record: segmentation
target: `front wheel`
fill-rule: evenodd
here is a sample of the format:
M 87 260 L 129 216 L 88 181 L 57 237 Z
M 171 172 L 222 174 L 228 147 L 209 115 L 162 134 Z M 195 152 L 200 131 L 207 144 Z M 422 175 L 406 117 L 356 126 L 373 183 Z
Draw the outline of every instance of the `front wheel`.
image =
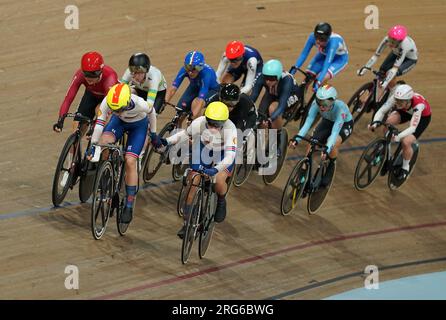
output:
M 77 178 L 75 176 L 76 172 L 76 168 L 79 162 L 79 157 L 77 149 L 76 151 L 76 146 L 78 143 L 78 137 L 76 133 L 72 133 L 67 140 L 60 154 L 58 162 L 56 167 L 55 174 L 53 179 L 52 194 L 52 202 L 55 207 L 59 206 L 64 199 L 71 185 L 73 180 Z
M 285 216 L 289 214 L 297 205 L 298 200 L 302 195 L 308 180 L 309 172 L 308 159 L 301 159 L 295 166 L 289 177 L 282 194 L 281 205 L 281 213 Z
M 316 189 L 311 192 L 308 197 L 307 210 L 309 214 L 315 214 L 323 204 L 331 188 L 333 183 L 336 170 L 336 162 L 333 163 L 334 167 L 330 176 L 326 176 L 327 174 L 326 169 L 327 171 L 327 166 L 325 165 L 318 170 L 322 170 L 320 177 L 320 181 L 318 181 Z M 325 184 L 322 183 L 323 180 L 327 180 Z M 318 176 L 318 172 L 315 175 L 316 178 Z M 319 180 L 319 178 L 314 179 Z
M 372 184 L 378 175 L 382 168 L 387 158 L 387 145 L 386 140 L 381 138 L 377 138 L 369 144 L 363 152 L 358 162 L 355 170 L 354 179 L 354 184 L 356 189 L 360 191 L 365 189 Z
M 253 168 L 254 164 L 252 160 L 253 157 L 248 154 L 249 152 L 253 152 L 253 150 L 248 150 L 248 145 L 247 141 L 244 141 L 243 146 L 243 161 L 241 164 L 237 164 L 235 167 L 233 174 L 234 175 L 233 182 L 234 186 L 239 187 L 245 183 L 249 177 L 250 174 Z
M 287 155 L 288 147 L 288 132 L 286 128 L 282 128 L 282 130 L 279 143 L 279 150 L 280 154 L 278 156 L 276 150 L 271 151 L 270 149 L 268 157 L 272 160 L 272 157 L 277 157 L 276 167 L 274 173 L 270 175 L 263 175 L 263 180 L 266 185 L 272 184 L 277 178 L 279 175 L 283 166 L 283 164 Z M 277 145 L 273 145 L 273 147 L 277 148 Z
M 206 210 L 202 224 L 202 229 L 200 233 L 199 240 L 199 256 L 201 260 L 205 255 L 209 246 L 212 236 L 215 225 L 214 216 L 216 208 L 217 201 L 217 197 L 215 193 L 211 193 L 208 198 L 208 202 L 206 206 Z
M 112 164 L 108 161 L 104 161 L 101 165 L 98 171 L 93 189 L 93 197 L 91 211 L 91 229 L 94 239 L 99 240 L 104 235 L 109 219 L 112 206 L 112 201 L 114 193 L 113 186 L 114 178 Z
M 181 259 L 183 264 L 186 264 L 188 261 L 192 247 L 198 231 L 199 221 L 201 210 L 201 204 L 202 206 L 201 198 L 201 194 L 202 190 L 198 188 L 193 198 L 192 204 L 190 210 L 186 223 L 186 227 L 185 232 L 182 243 Z

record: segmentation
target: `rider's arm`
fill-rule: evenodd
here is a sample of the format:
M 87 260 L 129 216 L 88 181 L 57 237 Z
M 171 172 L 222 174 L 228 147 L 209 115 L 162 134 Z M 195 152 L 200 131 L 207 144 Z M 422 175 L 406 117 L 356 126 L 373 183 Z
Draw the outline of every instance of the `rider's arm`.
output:
M 224 53 L 223 54 L 219 63 L 216 73 L 217 78 L 217 82 L 220 83 L 221 79 L 220 79 L 225 71 L 226 71 L 229 63 L 229 61 L 226 57 Z
M 392 94 L 376 113 L 373 119 L 373 121 L 382 121 L 382 120 L 384 117 L 391 109 L 394 106 L 395 102 L 394 95 Z
M 121 83 L 129 84 L 132 78 L 131 73 L 129 69 L 128 67 L 119 81 Z
M 70 106 L 74 99 L 78 91 L 80 86 L 82 83 L 82 76 L 80 71 L 77 71 L 73 77 L 68 90 L 67 91 L 66 95 L 60 107 L 59 113 L 59 117 L 61 117 L 68 113 Z
M 344 112 L 343 112 L 341 108 L 338 109 L 341 110 L 337 113 L 336 119 L 332 127 L 332 130 L 330 135 L 328 139 L 327 140 L 327 145 L 326 143 L 327 149 L 327 153 L 330 153 L 336 143 L 337 138 L 344 124 L 344 120 L 347 116 L 348 115 Z
M 168 102 L 170 102 L 170 100 L 176 92 L 179 87 L 186 76 L 187 75 L 186 71 L 184 67 L 182 67 L 179 71 L 175 79 L 172 83 L 172 85 L 171 87 L 167 89 L 165 101 Z
M 249 93 L 252 88 L 253 87 L 256 75 L 257 63 L 258 63 L 257 58 L 253 57 L 251 57 L 247 62 L 247 73 L 245 81 L 245 84 L 240 90 L 241 93 Z
M 414 107 L 414 112 L 411 119 L 409 127 L 398 134 L 396 141 L 400 141 L 403 138 L 414 133 L 415 133 L 416 130 L 420 121 L 422 113 L 425 108 L 425 106 L 422 102 Z
M 294 82 L 293 78 L 289 75 L 287 75 L 280 80 L 281 89 L 279 93 L 280 94 L 277 108 L 270 116 L 272 121 L 276 120 L 276 118 L 280 116 L 285 110 L 286 109 L 289 97 L 292 95 L 293 90 Z
M 164 81 L 162 75 L 160 71 L 151 67 L 149 73 L 150 83 L 146 101 L 149 106 L 149 107 L 153 107 L 158 91 L 161 82 Z
M 263 75 L 261 75 L 255 79 L 252 91 L 249 97 L 255 103 L 263 87 L 263 83 L 264 83 L 263 79 Z
M 237 144 L 237 131 L 234 125 L 232 124 L 230 129 L 224 129 L 225 131 L 224 142 L 224 157 L 221 162 L 216 165 L 215 168 L 220 172 L 227 169 L 234 161 L 236 156 Z
M 315 39 L 313 34 L 310 34 L 304 47 L 300 55 L 297 59 L 295 65 L 298 68 L 300 68 L 307 58 L 310 51 L 314 45 L 315 43 Z
M 305 136 L 312 125 L 319 111 L 319 107 L 317 105 L 315 101 L 314 100 L 311 106 L 307 117 L 303 127 L 300 130 L 298 134 L 300 136 Z M 302 139 L 298 138 L 295 140 L 299 141 Z
M 99 140 L 103 131 L 106 121 L 108 115 L 109 109 L 106 102 L 106 98 L 104 98 L 100 105 L 96 121 L 96 125 L 95 125 L 93 134 L 92 135 L 91 142 L 92 144 L 96 144 Z

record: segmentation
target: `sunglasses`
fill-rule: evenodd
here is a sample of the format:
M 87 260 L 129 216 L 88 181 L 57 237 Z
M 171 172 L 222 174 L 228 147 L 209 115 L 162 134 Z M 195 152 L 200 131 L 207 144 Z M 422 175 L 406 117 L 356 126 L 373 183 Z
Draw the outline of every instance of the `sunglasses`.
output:
M 129 66 L 129 69 L 132 74 L 137 73 L 143 72 L 146 73 L 149 71 L 144 67 L 140 66 Z
M 330 37 L 318 35 L 316 36 L 316 40 L 318 40 L 322 42 L 327 42 L 329 38 Z
M 184 67 L 185 68 L 187 72 L 201 71 L 203 68 L 203 66 L 197 66 L 196 64 L 196 66 L 188 64 L 185 64 Z
M 231 63 L 235 63 L 243 60 L 243 56 L 233 59 L 229 59 L 229 60 Z
M 114 110 L 111 112 L 116 113 L 118 114 L 121 113 L 125 111 L 128 111 L 134 108 L 134 104 L 133 100 L 130 100 L 129 104 L 125 107 L 122 108 L 118 110 Z
M 277 77 L 275 76 L 267 75 L 263 75 L 264 79 L 264 80 L 269 81 L 278 81 Z
M 99 78 L 102 72 L 101 70 L 96 70 L 98 71 L 83 71 L 84 76 L 87 78 Z
M 207 122 L 208 126 L 211 127 L 215 128 L 220 129 L 224 126 L 224 122 L 222 121 L 216 121 L 208 119 Z
M 400 45 L 401 41 L 400 41 L 393 39 L 389 39 L 388 42 L 393 45 L 396 46 Z
M 334 101 L 335 100 L 329 99 L 321 100 L 317 98 L 316 97 L 316 101 L 319 107 L 326 108 L 331 107 L 333 105 Z

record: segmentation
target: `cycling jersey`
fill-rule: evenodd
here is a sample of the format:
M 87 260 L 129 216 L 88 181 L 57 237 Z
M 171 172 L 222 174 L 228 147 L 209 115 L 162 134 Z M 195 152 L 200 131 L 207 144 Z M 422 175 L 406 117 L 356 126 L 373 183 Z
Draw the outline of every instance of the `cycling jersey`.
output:
M 287 72 L 283 72 L 282 76 L 277 85 L 270 89 L 267 85 L 262 74 L 256 79 L 250 98 L 254 103 L 258 98 L 263 87 L 265 89 L 265 93 L 262 101 L 267 101 L 266 109 L 270 106 L 270 102 L 278 101 L 278 106 L 276 110 L 270 115 L 271 120 L 273 121 L 278 117 L 283 114 L 287 106 L 295 102 L 298 96 L 300 90 L 295 80 L 292 75 Z M 264 110 L 264 106 L 258 109 L 264 112 L 268 110 Z
M 168 144 L 175 144 L 179 142 L 187 141 L 191 138 L 194 146 L 203 146 L 209 151 L 215 154 L 219 154 L 221 160 L 216 164 L 215 168 L 220 172 L 224 170 L 230 172 L 236 156 L 237 142 L 237 129 L 230 119 L 226 121 L 222 129 L 217 131 L 209 130 L 207 126 L 206 116 L 201 116 L 194 120 L 186 130 L 182 130 L 167 138 Z M 209 163 L 203 162 L 202 155 L 204 154 L 200 151 L 200 163 L 204 165 L 209 165 Z M 196 163 L 195 151 L 193 153 L 192 162 Z
M 186 76 L 190 82 L 190 86 L 200 90 L 199 91 L 197 97 L 201 99 L 205 100 L 209 90 L 219 90 L 219 85 L 216 80 L 216 74 L 214 70 L 209 65 L 205 64 L 203 68 L 195 78 L 191 78 L 183 66 L 179 71 L 175 79 L 172 84 L 173 87 L 178 88 Z
M 406 129 L 398 134 L 397 141 L 407 136 L 415 133 L 420 122 L 421 118 L 427 117 L 431 117 L 431 108 L 428 102 L 422 95 L 418 94 L 414 94 L 410 104 L 409 108 L 405 109 L 395 109 L 411 115 L 411 118 L 409 128 Z M 374 117 L 373 121 L 382 121 L 385 115 L 395 107 L 395 99 L 393 93 L 388 99 L 376 113 Z
M 153 106 L 158 92 L 163 91 L 167 89 L 167 85 L 164 76 L 159 69 L 152 65 L 147 73 L 145 78 L 143 82 L 141 83 L 132 80 L 132 75 L 128 67 L 125 72 L 120 81 L 121 82 L 126 83 L 140 90 L 147 92 L 147 101 L 149 106 Z
M 259 52 L 254 48 L 245 45 L 245 51 L 242 62 L 239 67 L 235 68 L 231 67 L 229 59 L 226 56 L 224 52 L 222 56 L 216 72 L 218 81 L 225 71 L 234 76 L 234 81 L 237 81 L 242 75 L 245 77 L 243 81 L 244 83 L 241 89 L 241 93 L 249 93 L 253 86 L 256 76 L 261 73 L 263 66 L 263 60 Z
M 320 54 L 325 56 L 325 60 L 321 69 L 318 73 L 317 79 L 320 83 L 324 80 L 325 76 L 329 69 L 335 58 L 339 58 L 341 56 L 346 56 L 341 59 L 343 63 L 342 69 L 348 61 L 348 52 L 347 47 L 343 38 L 339 34 L 333 33 L 328 40 L 325 47 L 317 46 L 316 39 L 313 33 L 311 33 L 307 40 L 305 46 L 300 55 L 297 59 L 295 65 L 296 67 L 300 68 L 303 64 L 307 58 L 313 46 L 316 46 Z M 330 74 L 333 76 L 337 72 Z M 339 68 L 336 68 L 337 71 Z
M 411 37 L 407 36 L 396 48 L 391 48 L 392 52 L 398 57 L 394 63 L 394 67 L 399 67 L 403 62 L 406 58 L 414 60 L 418 60 L 418 52 L 414 41 Z M 388 45 L 389 39 L 387 35 L 381 42 L 378 47 L 375 53 L 376 56 L 380 56 L 381 54 Z
M 308 114 L 307 118 L 303 127 L 299 131 L 298 135 L 305 136 L 315 120 L 318 113 L 320 113 L 321 117 L 334 123 L 333 125 L 331 134 L 327 141 L 327 151 L 329 154 L 332 150 L 336 142 L 336 140 L 345 122 L 346 123 L 352 121 L 353 118 L 351 114 L 347 105 L 343 101 L 339 100 L 335 100 L 333 106 L 327 111 L 322 112 L 319 107 L 316 101 L 313 101 Z M 295 140 L 299 141 L 302 139 L 298 138 Z
M 59 117 L 61 117 L 68 113 L 70 107 L 79 89 L 82 84 L 86 87 L 86 91 L 88 91 L 98 98 L 102 98 L 106 96 L 107 93 L 112 86 L 118 82 L 118 77 L 115 71 L 109 66 L 105 65 L 102 72 L 101 77 L 98 83 L 91 85 L 88 84 L 83 73 L 81 69 L 77 70 L 73 77 L 68 90 L 64 99 L 60 107 L 59 113 Z

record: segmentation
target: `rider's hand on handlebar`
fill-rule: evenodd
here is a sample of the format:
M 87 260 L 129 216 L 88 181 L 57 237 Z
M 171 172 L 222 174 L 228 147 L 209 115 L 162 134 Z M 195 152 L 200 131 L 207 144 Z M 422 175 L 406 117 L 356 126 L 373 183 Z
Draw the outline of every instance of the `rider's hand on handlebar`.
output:
M 296 148 L 299 143 L 296 139 L 297 138 L 294 138 L 289 141 L 289 145 L 288 146 L 294 149 Z
M 211 177 L 216 175 L 218 172 L 218 171 L 215 167 L 213 168 L 207 168 L 203 170 L 203 173 Z
M 373 133 L 374 131 L 377 127 L 377 125 L 376 124 L 370 125 L 372 124 L 368 124 L 367 129 L 368 127 L 368 130 L 372 131 Z
M 363 76 L 368 70 L 369 69 L 365 66 L 363 66 L 358 70 L 357 71 L 357 75 L 359 76 Z
M 321 82 L 319 81 L 314 81 L 313 86 L 313 91 L 316 92 L 321 85 Z
M 392 135 L 392 142 L 400 142 L 400 138 L 397 134 L 393 134 L 395 135 Z
M 89 149 L 87 149 L 86 153 L 87 157 L 87 161 L 88 159 L 90 162 L 93 157 L 95 153 L 95 147 L 96 147 L 95 145 L 91 145 Z
M 57 132 L 61 132 L 63 128 L 64 120 L 64 118 L 63 117 L 59 117 L 58 121 L 53 126 L 53 131 Z
M 297 71 L 297 67 L 294 65 L 290 68 L 289 72 L 290 74 L 295 75 L 296 71 Z

